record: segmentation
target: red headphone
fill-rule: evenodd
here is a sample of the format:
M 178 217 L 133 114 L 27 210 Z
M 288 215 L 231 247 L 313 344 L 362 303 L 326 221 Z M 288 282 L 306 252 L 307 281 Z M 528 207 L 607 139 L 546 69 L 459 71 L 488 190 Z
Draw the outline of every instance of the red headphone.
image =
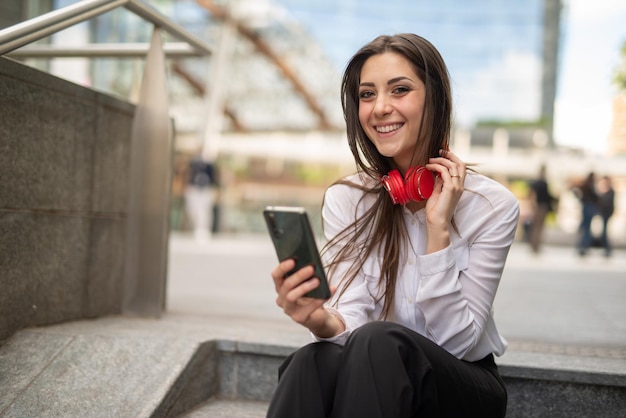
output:
M 434 173 L 422 166 L 409 167 L 406 173 L 406 177 L 404 180 L 401 174 L 397 169 L 391 170 L 388 174 L 381 177 L 381 183 L 389 194 L 394 205 L 398 204 L 403 205 L 411 201 L 422 201 L 428 199 L 431 195 L 434 189 L 435 177 Z

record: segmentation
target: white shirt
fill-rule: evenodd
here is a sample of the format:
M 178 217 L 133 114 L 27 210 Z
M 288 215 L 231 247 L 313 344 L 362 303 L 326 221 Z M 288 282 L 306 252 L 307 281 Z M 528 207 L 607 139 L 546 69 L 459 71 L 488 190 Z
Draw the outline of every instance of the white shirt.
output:
M 502 355 L 506 348 L 506 340 L 499 334 L 494 321 L 492 307 L 507 255 L 514 238 L 519 215 L 519 204 L 514 195 L 500 183 L 477 173 L 468 172 L 465 181 L 465 189 L 455 210 L 454 218 L 459 234 L 450 229 L 451 246 L 434 253 L 425 254 L 427 232 L 424 208 L 413 214 L 404 207 L 404 216 L 411 245 L 401 261 L 396 286 L 395 302 L 389 320 L 403 325 L 430 339 L 458 358 L 474 362 L 491 353 Z M 383 293 L 378 284 L 381 260 L 376 251 L 365 262 L 354 280 L 341 296 L 336 306 L 333 299 L 325 306 L 345 323 L 346 330 L 338 335 L 327 339 L 313 338 L 343 345 L 352 331 L 368 322 L 379 320 L 384 301 L 381 297 Z M 325 237 L 329 240 L 354 221 L 355 214 L 360 215 L 376 201 L 374 195 L 368 195 L 359 202 L 364 192 L 348 185 L 333 185 L 326 192 L 322 213 Z M 349 267 L 350 262 L 344 262 L 332 273 L 331 282 L 340 286 L 334 297 L 339 296 L 342 286 L 341 281 Z M 363 183 L 357 174 L 348 178 L 355 183 Z

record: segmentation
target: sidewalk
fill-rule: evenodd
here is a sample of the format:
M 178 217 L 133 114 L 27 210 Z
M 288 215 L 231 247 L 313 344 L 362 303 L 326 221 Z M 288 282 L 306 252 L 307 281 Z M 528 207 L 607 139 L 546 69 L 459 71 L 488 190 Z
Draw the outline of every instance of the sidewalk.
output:
M 622 302 L 626 291 L 626 251 L 620 249 L 608 260 L 595 250 L 585 258 L 578 258 L 573 248 L 548 246 L 538 256 L 531 253 L 525 243 L 515 243 L 512 247 L 494 306 L 497 323 L 501 332 L 510 341 L 510 350 L 583 353 L 601 357 L 626 358 L 626 305 Z M 172 234 L 170 240 L 170 256 L 167 306 L 169 314 L 191 316 L 196 320 L 216 324 L 228 322 L 231 330 L 240 329 L 242 338 L 271 342 L 283 341 L 308 342 L 308 333 L 285 316 L 275 304 L 275 295 L 269 273 L 277 261 L 269 239 L 264 236 L 217 236 L 208 242 L 199 245 L 189 236 L 182 234 Z

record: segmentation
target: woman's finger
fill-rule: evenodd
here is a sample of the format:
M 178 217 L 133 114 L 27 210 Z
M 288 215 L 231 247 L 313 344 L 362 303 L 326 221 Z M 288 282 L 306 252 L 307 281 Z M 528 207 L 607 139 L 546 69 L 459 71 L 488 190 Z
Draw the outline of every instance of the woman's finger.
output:
M 286 274 L 295 267 L 295 261 L 292 259 L 287 259 L 280 263 L 272 270 L 271 275 L 274 282 L 276 292 L 278 293 L 284 282 Z
M 275 284 L 277 295 L 276 304 L 286 310 L 288 304 L 294 304 L 300 298 L 310 291 L 319 286 L 319 279 L 313 277 L 315 269 L 311 266 L 307 266 L 300 269 L 287 277 L 284 276 L 293 268 L 294 263 L 287 263 L 283 262 L 278 267 L 274 269 L 272 276 Z
M 299 300 L 303 298 L 308 299 L 312 299 L 305 296 L 308 293 L 318 287 L 320 283 L 319 279 L 314 277 L 306 280 L 303 282 L 298 284 L 289 291 L 286 295 L 286 301 L 295 304 L 299 303 Z
M 450 151 L 441 150 L 441 157 L 430 158 L 427 168 L 439 172 L 444 182 L 457 178 L 461 180 L 461 183 L 464 180 L 466 172 L 466 164 Z
M 441 157 L 453 163 L 452 169 L 456 168 L 458 172 L 451 174 L 454 175 L 461 175 L 463 178 L 466 168 L 466 164 L 457 156 L 453 152 L 444 150 L 440 150 Z

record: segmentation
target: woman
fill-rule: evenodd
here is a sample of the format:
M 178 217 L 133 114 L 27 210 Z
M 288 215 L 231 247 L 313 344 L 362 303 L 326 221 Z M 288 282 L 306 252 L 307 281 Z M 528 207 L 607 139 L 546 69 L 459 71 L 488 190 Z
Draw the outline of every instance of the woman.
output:
M 498 333 L 492 315 L 492 305 L 519 216 L 518 202 L 508 190 L 494 181 L 466 169 L 465 163 L 448 150 L 452 111 L 449 78 L 443 59 L 428 41 L 411 33 L 380 37 L 360 49 L 347 65 L 342 84 L 342 101 L 349 143 L 359 172 L 328 188 L 322 210 L 324 233 L 329 241 L 324 252 L 333 293 L 330 302 L 303 297 L 319 283 L 317 279 L 310 280 L 313 268 L 306 267 L 285 278 L 285 274 L 293 267 L 293 259 L 282 262 L 272 272 L 279 306 L 294 320 L 309 329 L 316 341 L 292 354 L 280 368 L 278 385 L 268 412 L 268 417 L 352 417 L 505 416 L 506 391 L 492 356 L 503 354 L 507 343 Z M 399 173 L 415 187 L 405 187 Z

